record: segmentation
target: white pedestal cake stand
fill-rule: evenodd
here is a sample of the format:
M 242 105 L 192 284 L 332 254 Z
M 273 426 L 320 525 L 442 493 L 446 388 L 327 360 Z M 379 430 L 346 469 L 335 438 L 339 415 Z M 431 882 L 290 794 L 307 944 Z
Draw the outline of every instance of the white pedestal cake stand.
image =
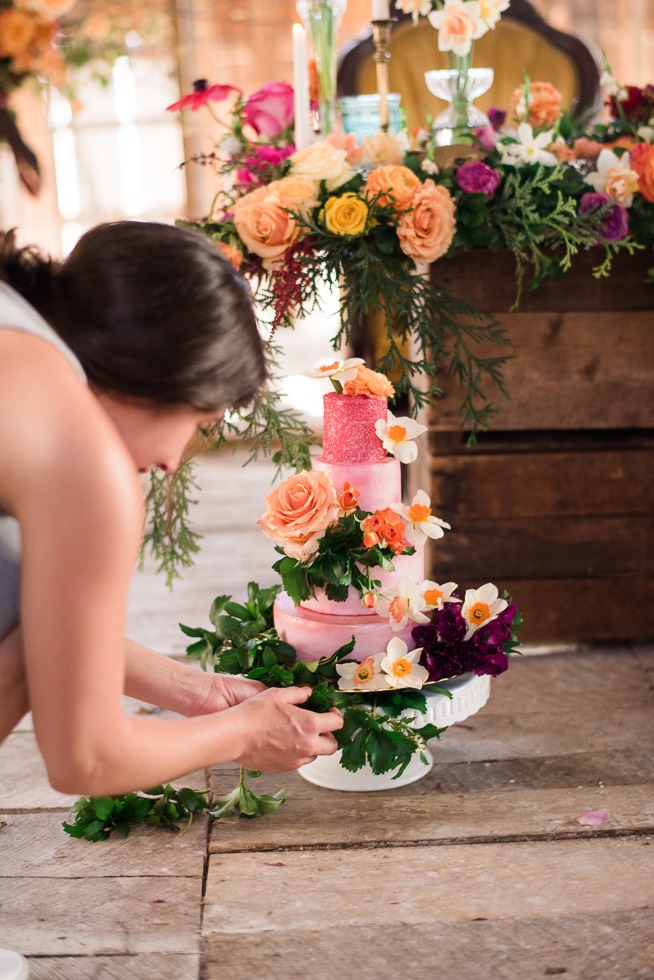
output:
M 433 765 L 433 756 L 426 750 L 427 763 L 423 763 L 417 753 L 400 777 L 394 780 L 391 773 L 375 775 L 367 764 L 356 772 L 349 772 L 340 765 L 341 751 L 329 756 L 320 756 L 313 762 L 300 768 L 298 774 L 307 781 L 323 788 L 345 791 L 362 792 L 396 789 L 414 782 L 428 774 Z M 448 689 L 452 695 L 451 699 L 427 688 L 423 690 L 427 700 L 427 714 L 415 714 L 419 728 L 428 722 L 442 728 L 463 720 L 479 711 L 487 702 L 490 692 L 490 675 L 465 674 L 459 677 L 440 682 L 440 686 Z

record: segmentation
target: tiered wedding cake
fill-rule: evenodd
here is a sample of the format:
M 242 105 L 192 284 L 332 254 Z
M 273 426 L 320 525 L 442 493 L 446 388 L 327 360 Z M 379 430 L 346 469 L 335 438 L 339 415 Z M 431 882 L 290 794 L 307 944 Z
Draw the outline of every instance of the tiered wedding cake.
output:
M 273 617 L 279 636 L 295 648 L 298 658 L 310 662 L 329 656 L 355 636 L 355 647 L 349 658 L 361 661 L 386 649 L 393 636 L 402 639 L 410 650 L 417 646 L 411 635 L 416 623 L 427 623 L 426 613 L 439 603 L 432 583 L 424 581 L 424 542 L 427 536 L 440 537 L 449 525 L 431 516 L 428 498 L 423 492 L 408 508 L 401 504 L 401 461 L 388 453 L 386 445 L 406 459 L 414 459 L 418 451 L 412 440 L 426 429 L 409 418 L 396 419 L 388 412 L 386 396 L 373 393 L 392 389 L 386 378 L 359 366 L 356 370 L 356 383 L 344 381 L 341 392 L 333 391 L 324 396 L 323 452 L 312 461 L 313 475 L 323 474 L 319 487 L 331 486 L 339 504 L 337 516 L 355 512 L 361 527 L 360 548 L 381 548 L 388 567 L 370 567 L 370 590 L 350 586 L 345 597 L 329 598 L 324 587 L 313 585 L 312 593 L 297 604 L 286 591 L 277 600 Z M 268 525 L 269 514 L 261 518 L 264 531 L 279 540 L 279 529 Z M 299 555 L 311 564 L 310 548 L 320 545 L 314 538 L 313 545 Z M 272 501 L 273 511 L 279 514 L 278 501 Z M 298 553 L 285 546 L 286 553 L 298 557 Z M 371 394 L 360 393 L 368 384 Z

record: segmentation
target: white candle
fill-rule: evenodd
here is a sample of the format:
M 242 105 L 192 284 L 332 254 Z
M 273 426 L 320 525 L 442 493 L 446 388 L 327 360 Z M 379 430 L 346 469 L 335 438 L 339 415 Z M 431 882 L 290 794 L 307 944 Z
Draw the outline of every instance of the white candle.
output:
M 305 28 L 297 22 L 292 28 L 294 83 L 294 121 L 296 150 L 304 149 L 311 141 L 308 63 L 307 58 L 307 40 Z
M 389 0 L 372 0 L 372 20 L 389 20 L 390 18 Z

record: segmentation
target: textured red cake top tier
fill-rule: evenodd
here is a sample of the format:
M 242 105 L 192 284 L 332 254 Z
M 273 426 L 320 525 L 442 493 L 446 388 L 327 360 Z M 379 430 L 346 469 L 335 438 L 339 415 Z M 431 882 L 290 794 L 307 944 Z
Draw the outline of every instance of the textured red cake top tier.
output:
M 387 453 L 375 431 L 375 422 L 380 419 L 386 421 L 387 415 L 387 399 L 382 397 L 355 396 L 331 392 L 323 396 L 324 409 L 323 434 L 323 456 L 327 462 L 376 462 L 387 458 Z

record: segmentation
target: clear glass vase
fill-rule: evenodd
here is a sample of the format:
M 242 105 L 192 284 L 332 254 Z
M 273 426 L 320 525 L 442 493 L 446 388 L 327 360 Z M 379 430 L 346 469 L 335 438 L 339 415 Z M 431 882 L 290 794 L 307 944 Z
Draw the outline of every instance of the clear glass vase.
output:
M 348 0 L 297 0 L 297 10 L 311 39 L 316 68 L 318 87 L 318 109 L 320 133 L 324 137 L 337 128 L 336 69 L 336 41 L 338 31 Z
M 454 59 L 462 63 L 446 69 L 433 70 L 425 72 L 425 80 L 430 93 L 451 103 L 434 121 L 432 126 L 436 143 L 442 145 L 471 142 L 470 131 L 477 127 L 489 125 L 488 117 L 473 104 L 473 100 L 487 91 L 492 84 L 494 75 L 493 68 L 472 68 L 466 63 L 466 59 Z

